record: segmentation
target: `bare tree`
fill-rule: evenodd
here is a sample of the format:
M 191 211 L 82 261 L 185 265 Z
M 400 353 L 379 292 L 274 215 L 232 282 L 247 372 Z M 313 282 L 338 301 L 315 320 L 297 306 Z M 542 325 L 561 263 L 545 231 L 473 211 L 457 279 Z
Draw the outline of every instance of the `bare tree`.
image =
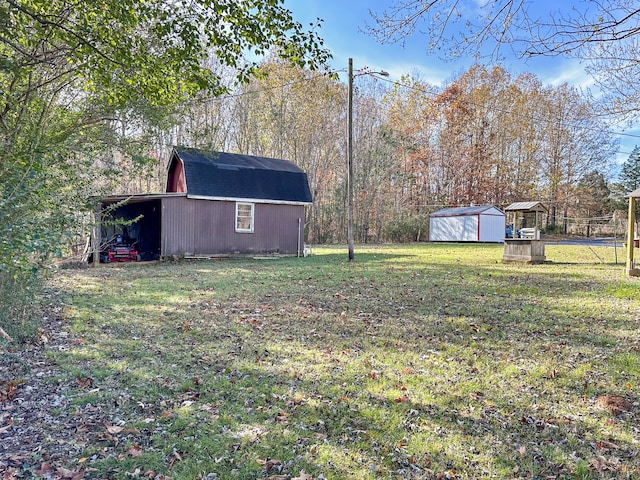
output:
M 459 0 L 400 0 L 382 14 L 370 12 L 375 23 L 366 29 L 380 42 L 403 42 L 408 36 L 418 33 L 429 36 L 428 48 L 437 49 L 447 46 L 447 53 L 454 56 L 464 54 L 482 54 L 481 48 L 491 42 L 496 49 L 506 45 L 512 46 L 515 52 L 522 56 L 574 54 L 579 57 L 588 44 L 606 44 L 619 43 L 636 37 L 640 32 L 640 8 L 637 3 L 626 0 L 588 0 L 572 6 L 542 14 L 537 4 L 523 0 L 487 0 L 478 7 L 478 2 Z
M 639 51 L 640 17 L 640 4 L 629 0 L 587 0 L 573 4 L 549 6 L 544 2 L 534 2 L 522 0 L 487 0 L 483 2 L 474 2 L 467 0 L 399 0 L 383 13 L 372 12 L 373 24 L 366 28 L 379 42 L 404 42 L 410 35 L 421 34 L 427 36 L 429 49 L 450 58 L 468 55 L 499 60 L 504 56 L 505 48 L 511 53 L 523 58 L 542 56 L 570 56 L 582 60 L 589 72 L 605 93 L 606 113 L 622 115 L 630 119 L 637 118 L 640 107 L 640 89 L 636 80 L 640 73 Z

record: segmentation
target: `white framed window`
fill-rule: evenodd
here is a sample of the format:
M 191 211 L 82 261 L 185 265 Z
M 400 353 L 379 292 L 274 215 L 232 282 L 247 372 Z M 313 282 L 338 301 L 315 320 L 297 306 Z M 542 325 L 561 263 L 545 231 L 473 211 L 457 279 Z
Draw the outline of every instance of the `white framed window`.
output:
M 236 213 L 235 228 L 236 232 L 241 233 L 253 233 L 254 229 L 254 203 L 246 203 L 236 202 Z

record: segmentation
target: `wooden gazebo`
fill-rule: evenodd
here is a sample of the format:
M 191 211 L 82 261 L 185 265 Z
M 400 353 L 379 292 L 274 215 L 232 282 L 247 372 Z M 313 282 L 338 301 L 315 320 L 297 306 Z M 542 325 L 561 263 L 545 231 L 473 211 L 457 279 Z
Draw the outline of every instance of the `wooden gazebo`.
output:
M 640 198 L 640 189 L 636 189 L 627 195 L 629 199 L 628 221 L 627 244 L 627 249 L 626 272 L 628 276 L 640 276 L 640 269 L 636 268 L 634 257 L 634 253 L 636 234 L 635 235 L 636 211 L 637 198 Z
M 542 203 L 535 201 L 530 202 L 515 202 L 504 209 L 507 216 L 507 224 L 512 225 L 512 238 L 505 238 L 504 243 L 505 247 L 503 260 L 507 262 L 542 263 L 546 260 L 544 248 L 544 243 L 540 238 L 540 232 L 539 227 L 542 215 L 547 212 L 547 208 Z M 532 226 L 525 222 L 529 217 L 534 217 Z M 523 224 L 522 228 L 518 229 L 518 219 L 523 218 Z

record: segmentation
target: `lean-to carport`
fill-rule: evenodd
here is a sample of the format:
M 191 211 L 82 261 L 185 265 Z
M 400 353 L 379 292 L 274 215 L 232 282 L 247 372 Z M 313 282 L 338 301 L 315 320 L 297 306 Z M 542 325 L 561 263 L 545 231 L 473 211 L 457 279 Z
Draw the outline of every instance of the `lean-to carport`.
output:
M 637 189 L 627 195 L 629 199 L 628 221 L 627 244 L 626 272 L 628 276 L 640 276 L 640 269 L 637 269 L 635 264 L 634 257 L 635 240 L 636 236 L 635 230 L 637 198 L 640 198 L 640 189 Z
M 177 197 L 186 197 L 184 193 L 168 193 L 164 194 L 117 195 L 101 198 L 96 209 L 96 220 L 99 227 L 94 229 L 94 246 L 98 247 L 93 249 L 94 255 L 94 264 L 98 266 L 100 252 L 116 235 L 120 235 L 129 243 L 135 243 L 140 254 L 141 260 L 155 260 L 164 254 L 162 237 L 163 203 L 166 199 Z

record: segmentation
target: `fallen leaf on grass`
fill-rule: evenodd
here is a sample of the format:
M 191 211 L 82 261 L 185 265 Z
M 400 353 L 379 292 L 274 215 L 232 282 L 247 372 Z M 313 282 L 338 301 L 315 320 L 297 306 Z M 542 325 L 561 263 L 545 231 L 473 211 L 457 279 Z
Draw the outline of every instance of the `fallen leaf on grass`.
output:
M 288 423 L 288 418 L 289 414 L 285 412 L 281 412 L 277 415 L 276 416 L 276 420 L 278 423 L 282 423 L 284 424 Z
M 79 387 L 84 389 L 89 387 L 91 386 L 93 382 L 92 378 L 88 377 L 83 377 L 85 378 L 80 377 L 76 377 L 76 383 L 77 383 Z
M 51 472 L 51 468 L 48 462 L 47 463 L 46 461 L 41 464 L 40 468 L 35 470 L 34 473 L 39 476 L 43 476 L 46 474 L 50 474 Z
M 520 421 L 523 424 L 530 425 L 534 427 L 538 430 L 540 430 L 544 429 L 545 425 L 546 424 L 542 421 L 537 419 L 530 416 L 523 416 Z
M 257 462 L 260 465 L 264 467 L 267 472 L 271 470 L 274 466 L 281 464 L 281 461 L 276 459 L 258 459 Z
M 610 442 L 604 441 L 599 441 L 594 444 L 594 448 L 597 449 L 605 451 L 609 451 L 613 449 L 617 449 L 619 448 L 617 445 Z
M 0 434 L 4 433 L 11 429 L 13 425 L 13 421 L 11 418 L 9 421 L 9 424 L 3 427 L 0 427 Z
M 403 403 L 408 401 L 408 396 L 406 395 L 404 395 L 395 399 L 394 400 L 395 403 Z
M 287 407 L 292 408 L 302 405 L 306 402 L 305 398 L 300 395 L 301 394 L 296 394 L 293 398 L 288 400 L 286 403 Z
M 84 479 L 84 469 L 74 470 L 76 471 L 69 470 L 61 467 L 56 470 L 55 474 L 63 479 L 74 480 L 80 480 Z
M 142 448 L 139 446 L 134 444 L 126 453 L 125 456 L 130 456 L 134 458 L 135 458 L 139 457 L 142 453 Z
M 299 475 L 298 477 L 294 477 L 290 480 L 313 480 L 313 476 L 305 473 L 304 470 L 301 470 Z
M 111 434 L 117 434 L 122 432 L 123 431 L 123 427 L 113 425 L 109 424 L 105 424 L 107 431 Z
M 17 393 L 17 386 L 18 386 L 25 382 L 22 380 L 13 380 L 11 381 L 6 381 L 0 382 L 0 403 L 7 402 L 11 401 Z
M 182 457 L 179 452 L 178 452 L 174 449 L 168 463 L 169 463 L 169 468 L 173 468 L 174 464 L 177 462 L 182 461 Z
M 444 471 L 446 472 L 441 472 L 436 475 L 436 480 L 451 479 L 455 478 L 457 476 L 456 475 L 455 471 Z
M 571 419 L 565 418 L 547 418 L 546 421 L 547 424 L 552 425 L 558 426 L 563 425 L 569 425 L 572 423 Z
M 22 465 L 26 459 L 30 458 L 29 456 L 23 455 L 10 455 L 8 459 L 10 463 L 17 465 Z
M 11 467 L 5 471 L 3 476 L 2 479 L 5 480 L 13 480 L 18 478 L 13 475 L 17 472 L 17 469 Z
M 607 471 L 614 472 L 619 470 L 619 466 L 616 460 L 609 460 L 602 456 L 598 456 L 590 461 L 590 466 L 594 469 L 599 472 L 603 472 Z

